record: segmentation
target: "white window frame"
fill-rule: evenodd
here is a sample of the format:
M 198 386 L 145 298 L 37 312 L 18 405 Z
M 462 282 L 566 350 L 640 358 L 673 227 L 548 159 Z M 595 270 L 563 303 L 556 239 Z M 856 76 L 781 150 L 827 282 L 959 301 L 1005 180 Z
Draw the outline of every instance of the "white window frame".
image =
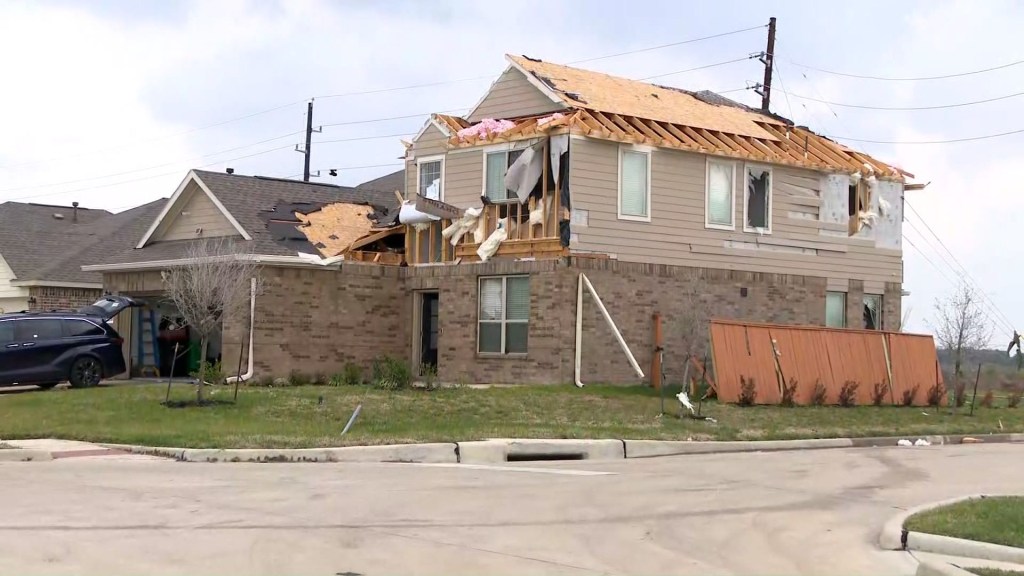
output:
M 736 226 L 735 219 L 736 211 L 735 202 L 736 200 L 735 195 L 737 187 L 736 168 L 738 163 L 707 157 L 706 162 L 705 189 L 705 227 L 709 229 L 714 229 L 734 231 Z M 732 184 L 730 192 L 730 225 L 711 223 L 709 210 L 710 206 L 710 168 L 712 164 L 717 164 L 729 167 L 732 172 Z
M 651 174 L 652 166 L 653 148 L 644 146 L 620 146 L 618 154 L 617 187 L 617 216 L 619 220 L 635 221 L 640 222 L 651 222 L 652 209 L 651 200 Z M 622 211 L 622 192 L 623 160 L 624 154 L 628 152 L 633 153 L 641 153 L 647 155 L 646 194 L 646 206 L 647 212 L 646 216 L 640 216 L 625 214 Z
M 774 182 L 774 172 L 771 166 L 760 164 L 749 163 L 744 165 L 742 189 L 743 197 L 743 232 L 755 233 L 772 234 L 772 229 L 773 194 Z M 748 214 L 749 202 L 748 187 L 749 173 L 752 167 L 753 168 L 766 170 L 769 174 L 769 184 L 766 192 L 767 198 L 767 208 L 766 221 L 767 227 L 759 231 L 757 228 L 748 226 Z
M 440 180 L 439 201 L 445 201 L 445 155 L 435 155 L 420 157 L 416 158 L 417 171 L 416 182 L 416 188 L 415 193 L 419 194 L 421 185 L 421 168 L 422 164 L 440 161 Z
M 481 356 L 506 357 L 524 357 L 528 354 L 523 352 L 506 353 L 507 324 L 525 324 L 527 328 L 527 352 L 529 348 L 529 313 L 526 320 L 507 320 L 507 282 L 509 278 L 527 278 L 529 283 L 530 275 L 518 274 L 491 276 L 478 276 L 477 305 L 477 354 Z M 480 301 L 484 280 L 502 279 L 501 299 L 502 303 L 502 318 L 498 320 L 483 320 L 480 316 Z M 484 323 L 501 325 L 501 337 L 500 352 L 486 352 L 480 350 L 480 327 Z
M 520 141 L 513 143 L 495 145 L 482 148 L 482 172 L 481 197 L 486 197 L 487 189 L 487 159 L 490 154 L 501 153 L 507 154 L 514 151 L 525 150 L 531 146 L 532 141 Z M 518 198 L 514 196 L 504 200 L 488 200 L 493 204 L 518 203 Z

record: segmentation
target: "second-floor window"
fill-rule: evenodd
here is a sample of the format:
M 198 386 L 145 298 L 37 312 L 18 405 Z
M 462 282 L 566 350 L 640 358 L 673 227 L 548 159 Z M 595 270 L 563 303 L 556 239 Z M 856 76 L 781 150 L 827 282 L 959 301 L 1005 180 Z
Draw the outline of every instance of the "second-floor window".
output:
M 418 172 L 418 193 L 422 196 L 436 200 L 443 200 L 443 157 L 428 157 L 417 160 Z
M 650 221 L 650 153 L 646 151 L 626 148 L 622 148 L 620 152 L 619 171 L 619 219 Z
M 492 202 L 504 202 L 510 199 L 517 199 L 516 195 L 505 188 L 505 176 L 508 169 L 519 158 L 524 150 L 511 150 L 486 153 L 485 176 L 485 196 Z
M 734 229 L 734 167 L 732 163 L 708 160 L 707 171 L 706 212 L 706 224 L 709 228 Z
M 744 206 L 744 230 L 750 232 L 759 232 L 766 233 L 771 232 L 772 180 L 772 172 L 769 167 L 749 165 L 746 168 L 746 192 Z

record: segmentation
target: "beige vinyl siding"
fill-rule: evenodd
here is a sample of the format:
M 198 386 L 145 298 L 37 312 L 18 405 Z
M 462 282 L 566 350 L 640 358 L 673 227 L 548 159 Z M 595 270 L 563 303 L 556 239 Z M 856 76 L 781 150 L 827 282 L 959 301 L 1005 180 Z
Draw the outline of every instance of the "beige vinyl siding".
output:
M 3 258 L 4 257 L 0 256 L 0 313 L 5 312 L 11 312 L 24 310 L 28 308 L 28 303 L 29 289 L 21 287 L 11 286 L 10 282 L 16 280 L 16 276 L 13 271 Z
M 239 235 L 237 230 L 208 196 L 195 182 L 190 182 L 183 193 L 184 202 L 177 213 L 170 213 L 161 226 L 163 232 L 157 231 L 153 240 L 183 240 L 207 237 L 221 237 Z M 196 234 L 197 229 L 202 229 L 201 235 Z
M 447 143 L 448 137 L 434 125 L 430 124 L 427 128 L 412 144 L 412 157 L 420 157 L 444 154 L 447 150 Z M 415 190 L 415 187 L 410 190 Z
M 735 203 L 737 231 L 705 229 L 705 194 L 706 159 L 704 155 L 655 148 L 651 155 L 651 222 L 624 221 L 617 218 L 618 144 L 590 139 L 573 139 L 571 143 L 571 188 L 573 207 L 589 211 L 588 227 L 573 227 L 579 241 L 574 247 L 577 251 L 609 253 L 624 261 L 705 267 L 755 272 L 796 274 L 834 279 L 856 279 L 875 282 L 902 282 L 902 260 L 900 251 L 875 248 L 872 240 L 822 235 L 817 217 L 821 175 L 808 171 L 773 165 L 772 234 L 741 233 L 746 180 L 744 162 L 737 162 Z
M 498 79 L 492 86 L 484 98 L 473 112 L 467 119 L 473 123 L 488 118 L 500 119 L 551 112 L 565 108 L 564 105 L 554 102 L 529 82 L 525 76 L 519 71 L 510 67 Z
M 473 150 L 454 153 L 449 153 L 446 159 L 446 173 L 445 202 L 463 208 L 482 206 L 481 195 L 483 188 L 483 150 Z

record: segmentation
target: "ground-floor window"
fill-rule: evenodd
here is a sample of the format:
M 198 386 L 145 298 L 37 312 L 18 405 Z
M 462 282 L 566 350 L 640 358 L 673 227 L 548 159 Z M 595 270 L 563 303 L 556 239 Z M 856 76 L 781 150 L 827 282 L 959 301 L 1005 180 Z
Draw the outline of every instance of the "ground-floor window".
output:
M 529 311 L 530 305 L 529 276 L 504 276 L 500 277 L 480 277 L 479 289 L 478 352 L 488 354 L 525 354 L 527 350 Z
M 871 330 L 880 330 L 884 329 L 882 319 L 882 295 L 865 294 L 863 298 L 863 312 L 864 328 Z
M 842 292 L 827 291 L 826 293 L 825 312 L 825 321 L 827 327 L 840 328 L 846 327 L 846 293 Z

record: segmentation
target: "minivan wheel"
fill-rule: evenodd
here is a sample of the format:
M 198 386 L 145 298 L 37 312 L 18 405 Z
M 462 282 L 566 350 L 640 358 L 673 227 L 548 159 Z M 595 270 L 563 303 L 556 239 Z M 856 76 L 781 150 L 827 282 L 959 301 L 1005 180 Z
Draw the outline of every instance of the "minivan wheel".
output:
M 53 388 L 58 385 L 58 382 L 51 382 L 49 383 L 42 383 L 36 384 L 37 387 L 43 390 L 48 390 Z
M 86 356 L 76 359 L 71 368 L 69 376 L 70 385 L 75 388 L 80 388 L 96 386 L 100 381 L 102 377 L 102 367 L 99 361 L 95 358 Z

